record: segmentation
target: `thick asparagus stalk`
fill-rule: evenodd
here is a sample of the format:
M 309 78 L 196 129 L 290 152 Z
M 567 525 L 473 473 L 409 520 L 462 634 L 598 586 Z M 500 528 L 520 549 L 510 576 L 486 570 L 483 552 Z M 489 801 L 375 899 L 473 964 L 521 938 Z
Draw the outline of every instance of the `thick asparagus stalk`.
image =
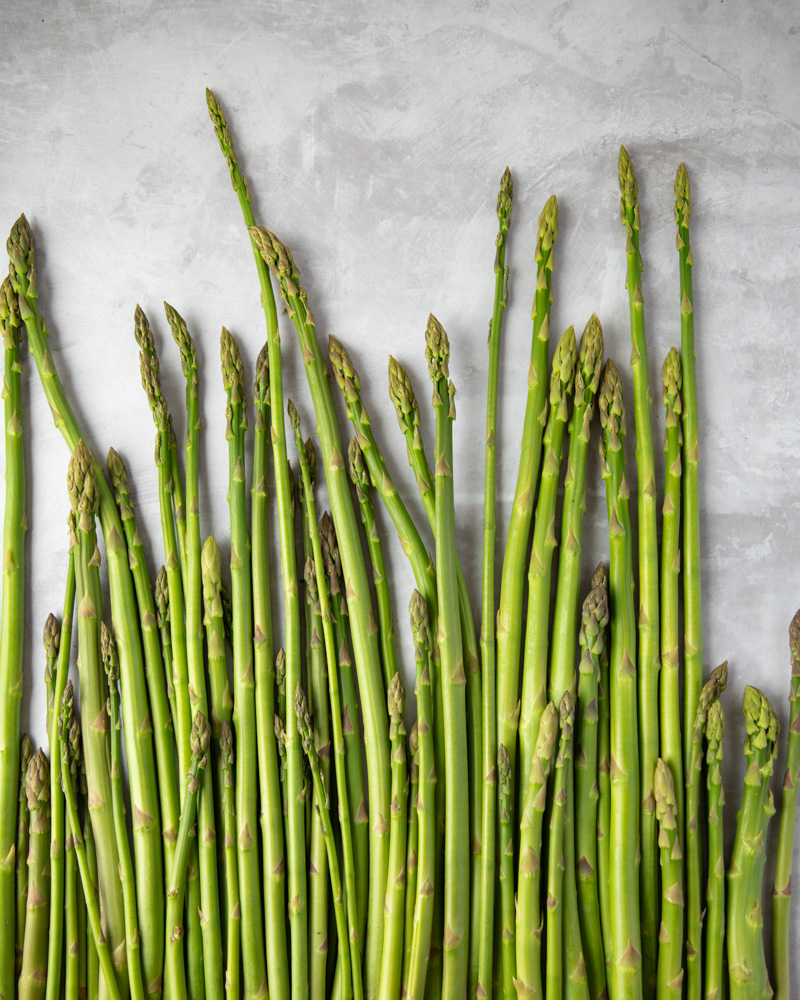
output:
M 222 781 L 220 792 L 222 803 L 222 828 L 224 863 L 224 889 L 226 896 L 226 963 L 225 986 L 227 1000 L 240 1000 L 240 932 L 241 916 L 238 879 L 236 840 L 236 827 L 233 746 L 233 735 L 229 721 L 223 720 L 220 727 L 220 755 L 222 767 Z M 277 816 L 277 823 L 281 822 L 280 811 Z
M 5 495 L 3 537 L 2 606 L 2 627 L 0 631 L 0 688 L 4 693 L 0 725 L 0 858 L 6 859 L 0 865 L 0 996 L 13 998 L 15 978 L 15 869 L 13 861 L 17 829 L 17 799 L 20 759 L 20 705 L 22 696 L 24 621 L 26 503 L 20 341 L 21 311 L 10 279 L 5 278 L 0 286 L 0 324 L 4 345 L 4 377 L 3 392 L 5 463 Z
M 625 418 L 619 372 L 610 358 L 605 365 L 599 397 L 599 411 L 603 433 L 600 449 L 603 476 L 605 480 L 609 526 L 609 592 L 611 611 L 611 644 L 609 670 L 609 718 L 610 815 L 608 876 L 610 888 L 610 950 L 608 976 L 610 995 L 616 997 L 641 997 L 643 993 L 639 898 L 633 887 L 638 886 L 639 798 L 639 747 L 637 726 L 636 625 L 633 596 L 632 543 L 624 449 Z
M 778 720 L 768 700 L 758 689 L 748 685 L 744 691 L 743 710 L 746 732 L 744 752 L 748 763 L 741 804 L 737 817 L 736 835 L 728 872 L 727 936 L 730 996 L 732 1000 L 771 996 L 765 956 L 762 906 L 767 830 L 775 809 L 770 784 L 777 750 Z
M 23 734 L 20 742 L 19 759 L 20 771 L 19 775 L 16 813 L 18 824 L 15 841 L 15 893 L 16 913 L 14 943 L 15 959 L 14 983 L 18 980 L 21 969 L 27 909 L 29 837 L 30 829 L 30 816 L 27 800 L 26 781 L 28 764 L 35 751 L 32 741 L 27 734 Z
M 789 629 L 792 673 L 789 701 L 790 711 L 786 763 L 782 788 L 778 848 L 772 899 L 773 929 L 773 982 L 776 1000 L 783 1000 L 791 995 L 790 968 L 791 941 L 790 930 L 791 879 L 798 792 L 800 781 L 800 610 L 793 619 Z
M 654 778 L 654 789 L 656 812 L 660 830 L 658 842 L 659 846 L 661 870 L 661 918 L 657 966 L 657 998 L 681 997 L 684 974 L 683 963 L 684 899 L 682 855 L 675 809 L 676 798 L 673 778 L 669 766 L 663 759 L 658 758 Z
M 723 742 L 725 723 L 721 702 L 717 699 L 709 707 L 705 729 L 707 743 L 706 764 L 708 823 L 708 877 L 706 899 L 706 942 L 704 996 L 711 999 L 724 997 L 725 886 L 725 875 L 723 813 L 724 797 L 722 783 Z
M 30 759 L 26 775 L 26 792 L 30 817 L 30 841 L 28 859 L 28 877 L 27 910 L 21 972 L 19 982 L 19 1000 L 41 1000 L 45 994 L 47 973 L 50 882 L 49 848 L 50 844 L 50 785 L 49 762 L 40 748 Z

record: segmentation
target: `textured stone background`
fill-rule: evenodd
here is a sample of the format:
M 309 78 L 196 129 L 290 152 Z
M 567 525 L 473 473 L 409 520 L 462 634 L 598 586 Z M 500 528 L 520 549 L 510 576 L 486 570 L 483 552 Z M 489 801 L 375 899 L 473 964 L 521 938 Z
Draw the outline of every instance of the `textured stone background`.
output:
M 797 406 L 799 80 L 800 11 L 782 0 L 751 6 L 724 2 L 488 2 L 186 3 L 4 1 L 0 44 L 0 227 L 6 232 L 22 209 L 37 230 L 42 307 L 51 327 L 54 358 L 100 455 L 113 443 L 129 463 L 139 515 L 154 562 L 161 551 L 150 416 L 140 387 L 132 321 L 136 301 L 151 315 L 161 351 L 165 387 L 181 426 L 182 379 L 160 306 L 165 297 L 184 314 L 198 342 L 203 380 L 202 530 L 226 538 L 226 447 L 217 336 L 223 322 L 239 337 L 249 366 L 264 338 L 255 277 L 235 198 L 205 109 L 204 88 L 212 85 L 227 110 L 259 216 L 296 252 L 321 334 L 332 331 L 351 347 L 377 434 L 415 515 L 422 516 L 385 386 L 389 351 L 406 363 L 428 401 L 422 332 L 430 309 L 445 323 L 453 343 L 452 373 L 459 390 L 455 464 L 460 551 L 478 608 L 481 548 L 486 332 L 492 297 L 496 191 L 506 162 L 515 174 L 515 202 L 509 251 L 511 280 L 502 369 L 499 539 L 504 538 L 515 474 L 528 358 L 536 219 L 548 194 L 558 193 L 561 219 L 554 278 L 553 332 L 598 312 L 631 398 L 623 231 L 618 218 L 617 150 L 625 141 L 639 177 L 651 379 L 658 388 L 663 355 L 680 337 L 672 198 L 674 169 L 685 160 L 692 179 L 695 298 L 702 415 L 702 526 L 707 667 L 729 657 L 726 819 L 731 833 L 742 777 L 740 701 L 745 682 L 760 684 L 786 722 L 789 673 L 786 629 L 800 599 Z M 25 725 L 43 741 L 41 626 L 48 610 L 60 610 L 66 563 L 66 450 L 54 429 L 37 380 L 26 365 L 26 413 L 29 448 L 30 571 Z M 603 489 L 593 448 L 585 571 L 607 552 Z M 410 670 L 405 609 L 413 581 L 404 559 L 387 526 L 396 618 L 407 674 Z M 286 324 L 286 383 L 311 429 L 312 414 L 293 335 Z M 657 440 L 664 433 L 659 392 L 654 393 Z

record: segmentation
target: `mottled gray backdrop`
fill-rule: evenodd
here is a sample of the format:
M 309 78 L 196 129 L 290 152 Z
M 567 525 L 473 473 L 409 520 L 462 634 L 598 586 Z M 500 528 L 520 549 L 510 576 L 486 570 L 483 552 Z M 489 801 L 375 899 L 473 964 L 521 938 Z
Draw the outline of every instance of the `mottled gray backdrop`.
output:
M 502 353 L 499 539 L 504 539 L 516 470 L 528 357 L 536 222 L 547 195 L 558 193 L 561 225 L 555 253 L 553 331 L 582 326 L 596 309 L 631 398 L 624 234 L 619 220 L 616 166 L 620 141 L 630 150 L 639 177 L 648 333 L 658 441 L 663 433 L 659 369 L 669 347 L 680 340 L 672 183 L 681 159 L 691 172 L 697 354 L 701 396 L 703 581 L 707 669 L 729 657 L 726 819 L 731 833 L 742 777 L 740 702 L 745 682 L 760 684 L 786 723 L 789 676 L 787 625 L 800 600 L 798 381 L 800 89 L 800 10 L 781 0 L 754 5 L 726 2 L 420 2 L 46 2 L 3 0 L 0 45 L 0 227 L 6 232 L 23 209 L 38 233 L 41 304 L 51 327 L 53 355 L 98 454 L 113 444 L 129 462 L 138 512 L 153 560 L 161 560 L 152 423 L 140 385 L 132 319 L 138 301 L 154 321 L 167 392 L 181 429 L 182 376 L 160 307 L 165 297 L 185 315 L 198 343 L 202 367 L 203 459 L 202 530 L 227 538 L 225 421 L 217 339 L 223 322 L 240 338 L 249 372 L 265 335 L 253 264 L 228 174 L 205 110 L 204 88 L 212 86 L 227 110 L 259 217 L 296 252 L 323 341 L 332 331 L 351 348 L 378 439 L 414 513 L 423 520 L 385 384 L 389 351 L 409 366 L 425 404 L 430 398 L 422 342 L 427 313 L 434 310 L 451 334 L 458 412 L 455 465 L 459 543 L 476 610 L 479 606 L 487 324 L 492 302 L 496 192 L 506 163 L 514 174 L 515 196 L 509 249 L 510 293 Z M 66 567 L 67 456 L 30 365 L 25 368 L 30 533 L 25 724 L 39 741 L 45 738 L 40 631 L 47 611 L 60 611 Z M 384 517 L 404 675 L 411 672 L 406 609 L 413 579 Z M 604 492 L 593 447 L 586 542 L 586 572 L 607 553 Z M 286 385 L 311 431 L 312 413 L 293 333 L 285 324 Z M 433 422 L 426 406 L 424 432 L 430 441 Z

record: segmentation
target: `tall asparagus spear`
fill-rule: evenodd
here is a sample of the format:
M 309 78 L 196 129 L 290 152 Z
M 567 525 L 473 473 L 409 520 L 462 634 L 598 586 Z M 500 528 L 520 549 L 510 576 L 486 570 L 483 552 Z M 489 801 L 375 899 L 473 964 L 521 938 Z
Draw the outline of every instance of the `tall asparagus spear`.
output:
M 654 791 L 657 817 L 660 829 L 658 844 L 660 853 L 662 891 L 661 896 L 661 918 L 657 966 L 657 994 L 659 998 L 681 997 L 684 972 L 683 959 L 684 892 L 682 858 L 675 807 L 676 799 L 673 779 L 669 766 L 662 758 L 658 758 L 654 778 Z
M 658 852 L 653 780 L 658 751 L 659 617 L 659 588 L 657 528 L 657 499 L 651 413 L 652 401 L 650 387 L 642 283 L 642 261 L 639 244 L 640 219 L 637 183 L 630 158 L 625 148 L 621 145 L 619 157 L 620 213 L 626 236 L 627 276 L 626 283 L 629 299 L 632 349 L 631 362 L 633 372 L 637 478 L 639 589 L 638 648 L 640 772 L 641 800 L 640 842 L 641 848 L 640 884 L 643 978 L 645 989 L 649 994 L 655 985 L 658 920 Z
M 5 463 L 6 479 L 3 536 L 2 605 L 2 626 L 0 630 L 0 689 L 4 692 L 3 705 L 0 711 L 0 811 L 0 858 L 13 858 L 17 832 L 17 796 L 19 775 L 20 721 L 24 619 L 26 504 L 20 347 L 21 312 L 11 282 L 7 277 L 0 285 L 0 324 L 4 345 L 4 377 L 3 392 Z M 13 864 L 3 863 L 0 867 L 0 997 L 14 996 L 15 968 L 15 870 Z
M 112 617 L 121 659 L 123 724 L 133 813 L 137 816 L 133 846 L 136 870 L 142 874 L 138 903 L 143 962 L 148 995 L 158 997 L 164 945 L 163 870 L 160 843 L 160 820 L 152 733 L 148 721 L 148 706 L 134 590 L 122 525 L 111 490 L 96 459 L 94 464 L 99 500 L 99 516 L 105 542 L 109 579 Z M 12 229 L 7 246 L 12 263 L 12 285 L 20 303 L 20 314 L 26 326 L 29 345 L 55 424 L 73 451 L 83 435 L 60 380 L 48 346 L 49 335 L 39 310 L 33 234 L 23 214 Z
M 50 884 L 49 846 L 50 842 L 50 799 L 49 762 L 40 748 L 30 759 L 26 775 L 26 792 L 30 817 L 30 843 L 28 859 L 28 878 L 27 911 L 21 973 L 19 981 L 19 1000 L 41 1000 L 45 994 L 47 973 Z
M 383 939 L 383 890 L 388 871 L 390 792 L 388 724 L 384 707 L 385 690 L 381 670 L 377 631 L 371 626 L 374 621 L 365 566 L 344 461 L 344 451 L 313 317 L 293 259 L 287 249 L 268 231 L 254 227 L 249 230 L 256 246 L 278 281 L 297 333 L 316 416 L 322 459 L 342 560 L 363 714 L 370 804 L 370 893 L 365 965 L 365 993 L 371 997 L 377 988 Z
M 18 779 L 18 789 L 16 811 L 18 825 L 15 840 L 15 891 L 16 917 L 14 931 L 14 945 L 15 959 L 14 981 L 18 980 L 21 969 L 27 909 L 29 838 L 30 828 L 30 814 L 27 801 L 26 781 L 28 764 L 35 751 L 31 740 L 27 733 L 22 735 L 20 743 L 19 756 L 20 773 Z
M 224 889 L 226 896 L 226 964 L 225 987 L 227 1000 L 240 1000 L 240 936 L 241 914 L 239 894 L 236 840 L 236 820 L 235 807 L 233 734 L 228 720 L 223 720 L 220 727 L 220 755 L 222 766 L 222 784 L 220 790 L 223 819 L 221 829 L 223 839 L 224 871 Z M 280 811 L 276 818 L 279 824 L 281 819 Z
M 610 719 L 609 715 L 610 687 L 609 669 L 611 640 L 608 631 L 599 660 L 599 675 L 597 699 L 598 715 L 598 754 L 597 775 L 598 795 L 596 837 L 598 888 L 603 949 L 607 967 L 610 960 L 611 946 L 611 922 L 610 857 L 611 796 L 610 779 Z M 601 587 L 608 594 L 608 575 L 605 564 L 601 561 L 596 568 L 591 581 L 592 588 Z
M 724 797 L 722 783 L 723 742 L 725 723 L 721 702 L 717 699 L 709 707 L 705 728 L 705 735 L 707 743 L 706 764 L 708 823 L 708 875 L 706 899 L 706 938 L 704 996 L 710 998 L 724 996 L 725 883 L 725 876 L 723 814 Z
M 744 691 L 743 712 L 747 734 L 744 745 L 744 753 L 748 763 L 741 804 L 737 817 L 736 837 L 728 870 L 728 894 L 727 917 L 729 982 L 731 1000 L 741 1000 L 771 995 L 766 964 L 763 931 L 762 897 L 766 856 L 766 839 L 769 822 L 775 810 L 770 784 L 777 750 L 778 720 L 768 700 L 758 689 L 748 685 Z
M 72 833 L 68 832 L 65 838 L 65 931 L 64 954 L 64 1000 L 78 1000 L 79 966 L 79 938 L 77 864 Z
M 414 916 L 417 896 L 417 857 L 419 846 L 419 815 L 417 807 L 419 792 L 419 738 L 417 721 L 409 731 L 407 743 L 407 754 L 409 761 L 409 786 L 407 808 L 407 840 L 405 874 L 405 887 L 402 984 L 407 984 L 409 977 Z
M 609 671 L 610 779 L 609 877 L 611 906 L 611 934 L 608 978 L 610 995 L 617 997 L 641 997 L 643 993 L 639 896 L 632 888 L 638 885 L 637 846 L 639 839 L 639 747 L 637 727 L 636 626 L 633 595 L 632 542 L 624 451 L 625 417 L 619 373 L 610 358 L 605 365 L 599 397 L 599 412 L 603 432 L 600 449 L 603 476 L 605 480 L 609 526 L 609 591 L 611 611 L 611 645 Z
M 684 776 L 681 730 L 680 682 L 679 596 L 680 578 L 681 472 L 681 452 L 682 378 L 680 357 L 673 347 L 665 359 L 662 371 L 662 397 L 666 410 L 664 499 L 662 509 L 662 547 L 660 572 L 661 598 L 660 755 L 668 766 L 674 781 L 675 802 L 674 811 L 680 844 L 685 845 Z
M 511 760 L 507 748 L 501 743 L 498 748 L 497 767 L 497 783 L 499 799 L 498 818 L 499 837 L 498 863 L 500 890 L 499 911 L 501 922 L 499 937 L 500 949 L 502 996 L 507 997 L 507 984 L 511 982 L 512 988 L 517 981 L 516 975 L 516 928 L 514 916 L 515 903 L 514 884 L 514 838 L 513 815 L 514 776 L 511 767 Z
M 791 660 L 790 713 L 785 771 L 782 788 L 778 848 L 772 899 L 773 929 L 773 982 L 776 1000 L 783 1000 L 791 995 L 790 966 L 791 944 L 790 927 L 791 879 L 798 792 L 800 781 L 800 610 L 793 619 L 789 629 Z

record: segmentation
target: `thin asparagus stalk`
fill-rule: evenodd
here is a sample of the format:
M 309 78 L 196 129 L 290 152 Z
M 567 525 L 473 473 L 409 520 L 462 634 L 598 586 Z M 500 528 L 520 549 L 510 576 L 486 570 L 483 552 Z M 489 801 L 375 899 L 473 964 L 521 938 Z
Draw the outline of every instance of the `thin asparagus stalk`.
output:
M 377 632 L 370 625 L 374 621 L 365 566 L 344 461 L 344 452 L 313 318 L 292 257 L 283 245 L 265 230 L 252 226 L 250 233 L 255 245 L 278 280 L 299 340 L 316 415 L 324 469 L 342 560 L 362 705 L 371 815 L 370 840 L 370 893 L 365 965 L 365 989 L 367 996 L 372 996 L 377 988 L 383 939 L 383 890 L 388 872 L 390 788 L 388 724 L 383 705 L 385 694 L 381 670 Z
M 26 781 L 28 764 L 35 751 L 33 744 L 28 734 L 23 734 L 20 741 L 18 790 L 16 811 L 18 824 L 15 841 L 15 896 L 16 912 L 14 945 L 15 953 L 14 983 L 18 980 L 21 970 L 27 908 L 30 817 L 27 800 Z
M 45 666 L 44 677 L 46 701 L 46 730 L 49 736 L 53 711 L 53 702 L 56 679 L 56 664 L 58 656 L 60 636 L 60 624 L 56 616 L 51 613 L 47 616 L 43 630 L 43 644 L 45 651 Z
M 96 541 L 95 519 L 97 515 L 99 500 L 94 463 L 83 441 L 79 440 L 69 464 L 68 488 L 72 510 L 75 516 L 79 551 L 76 560 L 76 578 L 78 606 L 78 633 L 80 694 L 82 715 L 89 723 L 85 730 L 85 762 L 88 792 L 87 800 L 97 858 L 98 882 L 102 904 L 103 932 L 108 941 L 120 992 L 124 998 L 130 993 L 128 985 L 124 905 L 119 876 L 119 858 L 114 825 L 110 768 L 110 737 L 106 705 L 108 692 L 100 651 L 100 625 L 102 610 L 99 569 L 100 557 Z
M 57 727 L 59 708 L 68 677 L 72 632 L 72 620 L 76 592 L 75 559 L 74 550 L 70 549 L 67 579 L 61 623 L 56 634 L 51 623 L 48 660 L 56 647 L 57 657 L 50 663 L 51 681 L 51 695 L 48 713 L 48 740 L 51 761 L 50 772 L 51 843 L 50 851 L 51 894 L 50 899 L 48 969 L 46 1000 L 57 1000 L 61 985 L 63 964 L 66 954 L 64 950 L 65 888 L 66 867 L 65 860 L 65 808 L 61 783 L 61 757 L 59 748 Z M 46 625 L 45 636 L 49 632 Z M 57 633 L 58 641 L 54 641 Z
M 685 771 L 686 792 L 685 805 L 686 811 L 685 852 L 686 860 L 686 956 L 687 978 L 690 989 L 702 989 L 702 944 L 705 895 L 703 884 L 703 841 L 701 819 L 701 796 L 703 749 L 702 744 L 708 709 L 726 687 L 728 666 L 726 661 L 714 670 L 701 692 L 691 733 L 685 734 L 685 740 L 691 744 L 692 753 L 689 759 L 689 768 Z
M 724 996 L 725 885 L 723 793 L 722 776 L 723 741 L 725 722 L 721 701 L 714 701 L 709 708 L 705 727 L 707 772 L 708 836 L 708 877 L 706 899 L 706 935 L 704 996 L 713 1000 Z
M 657 995 L 660 1000 L 672 997 L 681 998 L 684 973 L 683 963 L 684 895 L 682 854 L 675 811 L 676 798 L 673 778 L 669 766 L 662 758 L 658 758 L 654 778 L 654 791 L 657 817 L 660 831 L 658 840 L 661 870 L 661 917 L 657 966 Z
M 541 969 L 542 936 L 544 929 L 544 916 L 541 911 L 542 831 L 547 798 L 547 784 L 558 744 L 559 732 L 559 712 L 555 703 L 549 702 L 541 716 L 535 749 L 528 777 L 520 826 L 517 927 L 516 932 L 516 970 L 518 994 L 538 1000 L 544 996 Z
M 362 1000 L 365 991 L 362 978 L 363 936 L 359 936 L 358 919 L 358 903 L 354 843 L 347 775 L 344 728 L 345 720 L 332 617 L 331 602 L 323 562 L 323 553 L 309 466 L 296 412 L 293 407 L 292 420 L 298 452 L 312 553 L 305 565 L 305 581 L 312 601 L 319 604 L 319 614 L 322 622 L 330 697 L 332 740 L 335 758 L 335 771 L 342 846 L 342 866 L 344 877 L 345 910 L 349 943 L 350 978 L 354 1000 Z M 348 954 L 343 953 L 338 957 L 342 989 L 346 986 Z M 312 770 L 312 779 L 315 783 L 315 792 L 321 804 L 327 801 L 320 793 Z M 331 877 L 336 873 L 329 852 L 328 860 Z M 319 817 L 324 820 L 324 810 Z
M 342 972 L 342 1000 L 350 1000 L 353 996 L 353 979 L 351 966 L 348 957 L 346 907 L 339 868 L 337 851 L 330 819 L 329 801 L 319 763 L 307 705 L 302 688 L 298 685 L 295 696 L 295 706 L 298 730 L 311 768 L 314 787 L 315 805 L 319 813 L 323 827 L 328 857 L 333 896 Z
M 677 351 L 672 347 L 665 360 L 662 372 L 662 398 L 666 410 L 664 499 L 662 509 L 661 594 L 660 755 L 668 766 L 674 780 L 675 802 L 674 811 L 680 844 L 685 844 L 685 829 L 683 752 L 681 733 L 679 605 L 680 575 L 681 477 L 682 472 L 681 453 L 682 435 L 680 421 L 682 410 L 681 389 L 682 385 L 681 362 Z
M 776 1000 L 784 1000 L 791 995 L 790 964 L 791 946 L 790 919 L 792 863 L 800 772 L 800 610 L 793 619 L 789 629 L 792 673 L 789 699 L 790 711 L 786 763 L 782 788 L 777 857 L 772 897 L 773 931 L 772 961 L 773 965 L 773 983 Z
M 419 817 L 417 806 L 419 791 L 419 737 L 416 721 L 408 734 L 409 780 L 407 831 L 407 844 L 405 870 L 406 883 L 405 894 L 404 934 L 402 983 L 407 985 L 410 967 L 414 912 L 417 896 L 417 854 L 419 847 Z
M 65 838 L 65 932 L 64 955 L 64 1000 L 78 1000 L 80 975 L 78 897 L 77 878 L 78 874 L 72 835 L 69 831 Z
M 606 989 L 605 957 L 599 900 L 597 846 L 598 776 L 598 689 L 600 677 L 600 660 L 606 647 L 606 631 L 609 619 L 608 596 L 606 586 L 602 583 L 590 591 L 583 604 L 579 641 L 581 649 L 579 668 L 576 747 L 574 767 L 575 775 L 575 815 L 576 829 L 574 858 L 577 870 L 577 886 L 580 927 L 586 964 L 590 998 L 598 1000 Z
M 3 530 L 2 623 L 0 630 L 0 689 L 5 693 L 0 714 L 0 746 L 4 749 L 0 759 L 0 858 L 6 859 L 0 866 L 0 997 L 13 997 L 17 966 L 15 959 L 15 867 L 12 861 L 17 833 L 17 797 L 20 761 L 20 708 L 22 695 L 24 622 L 26 502 L 20 342 L 21 314 L 12 281 L 7 278 L 0 285 L 0 324 L 4 345 L 4 378 L 3 389 L 5 472 L 6 481 Z
M 197 710 L 194 716 L 191 735 L 192 756 L 190 766 L 185 778 L 186 788 L 174 860 L 167 893 L 167 922 L 168 932 L 165 967 L 165 991 L 169 997 L 181 998 L 187 996 L 186 979 L 183 960 L 183 929 L 182 918 L 186 875 L 192 839 L 196 836 L 195 823 L 198 793 L 207 761 L 207 754 L 211 736 L 209 723 L 203 714 Z
M 237 865 L 233 746 L 233 735 L 229 721 L 223 720 L 220 727 L 220 754 L 223 775 L 220 792 L 223 808 L 222 829 L 224 861 L 224 888 L 226 895 L 226 912 L 227 916 L 225 989 L 228 1000 L 240 1000 L 240 930 L 241 916 Z
M 622 145 L 619 156 L 620 212 L 626 235 L 627 276 L 626 284 L 629 300 L 632 349 L 631 360 L 634 384 L 635 451 L 637 470 L 638 547 L 639 579 L 638 654 L 640 770 L 640 910 L 642 946 L 642 972 L 645 989 L 650 994 L 656 982 L 658 915 L 658 852 L 653 780 L 659 749 L 659 585 L 657 523 L 657 503 L 649 373 L 642 284 L 642 261 L 639 244 L 640 219 L 637 184 L 630 157 Z
M 498 748 L 497 768 L 498 772 L 499 807 L 498 821 L 499 831 L 499 866 L 500 900 L 499 908 L 502 923 L 501 940 L 501 951 L 503 996 L 507 996 L 504 985 L 510 981 L 512 985 L 517 982 L 516 973 L 515 937 L 516 929 L 514 915 L 515 902 L 514 889 L 514 832 L 512 823 L 513 811 L 514 778 L 511 768 L 510 756 L 505 746 L 501 743 Z
M 610 960 L 611 946 L 611 899 L 609 873 L 610 869 L 610 831 L 611 809 L 610 768 L 610 732 L 609 701 L 610 685 L 609 670 L 611 641 L 608 631 L 599 660 L 599 676 L 597 696 L 598 714 L 598 753 L 597 776 L 598 792 L 597 815 L 597 869 L 603 949 L 607 968 Z M 596 568 L 591 581 L 592 589 L 600 587 L 608 594 L 608 574 L 605 566 L 601 561 Z
M 139 918 L 147 994 L 155 998 L 159 995 L 164 942 L 163 870 L 160 842 L 160 821 L 155 764 L 134 589 L 122 525 L 111 490 L 98 463 L 94 459 L 99 505 L 99 517 L 104 537 L 108 566 L 112 618 L 121 658 L 122 704 L 132 810 L 137 819 L 134 829 L 134 855 L 136 868 L 142 875 L 139 891 Z M 12 264 L 12 284 L 19 297 L 21 315 L 26 327 L 29 345 L 55 424 L 73 451 L 83 435 L 67 398 L 48 347 L 49 335 L 39 310 L 33 233 L 22 215 L 13 228 L 7 245 Z
M 417 802 L 418 832 L 416 895 L 413 926 L 407 929 L 412 938 L 408 976 L 404 978 L 403 986 L 407 1000 L 421 1000 L 425 992 L 433 920 L 436 855 L 435 804 L 434 790 L 437 776 L 435 771 L 430 657 L 432 644 L 427 609 L 422 595 L 415 589 L 410 602 L 411 629 L 414 642 L 417 707 L 417 730 L 419 742 L 418 763 L 420 777 Z
M 277 709 L 276 713 L 284 721 L 286 717 L 286 659 L 284 649 L 279 649 L 275 659 L 276 679 Z
M 223 381 L 228 401 L 226 414 L 229 449 L 229 499 L 231 530 L 231 571 L 234 641 L 233 647 L 234 707 L 233 718 L 236 736 L 236 802 L 239 884 L 242 917 L 241 928 L 244 989 L 247 999 L 266 997 L 267 986 L 261 898 L 260 894 L 256 804 L 256 719 L 253 670 L 253 639 L 251 549 L 246 512 L 245 435 L 247 424 L 241 360 L 237 343 L 223 326 L 221 337 L 221 352 Z M 299 874 L 291 856 L 304 857 L 304 842 L 297 823 L 297 800 L 301 778 L 295 754 L 293 767 L 289 766 L 289 893 L 294 901 Z
M 93 1000 L 97 1000 L 99 993 L 100 971 L 100 958 L 94 938 L 92 920 L 86 895 L 91 892 L 99 909 L 99 896 L 96 849 L 88 806 L 88 790 L 85 763 L 80 745 L 80 734 L 79 729 L 77 744 L 80 751 L 78 759 L 80 780 L 79 793 L 81 798 L 83 823 L 82 836 L 85 847 L 87 881 L 83 882 L 83 872 L 79 864 L 79 869 L 83 890 L 79 895 L 80 910 L 78 916 L 83 918 L 86 941 L 85 954 L 85 976 L 82 982 L 83 993 Z M 80 863 L 80 852 L 76 841 L 77 858 Z M 71 830 L 68 810 L 67 814 L 68 824 L 67 828 Z M 62 771 L 64 766 L 63 752 L 62 748 Z
M 287 949 L 285 912 L 286 864 L 277 749 L 274 736 L 275 692 L 272 616 L 269 582 L 270 570 L 267 539 L 268 529 L 268 439 L 272 436 L 281 542 L 287 648 L 298 661 L 299 606 L 296 594 L 290 592 L 297 582 L 293 542 L 293 527 L 284 525 L 286 478 L 286 451 L 275 444 L 275 426 L 279 437 L 283 434 L 283 421 L 272 421 L 271 410 L 273 392 L 276 406 L 283 402 L 279 386 L 274 387 L 269 345 L 265 345 L 257 358 L 254 391 L 255 424 L 251 516 L 254 628 L 256 723 L 261 811 L 264 910 L 269 991 L 274 1000 L 287 1000 L 290 992 L 290 972 Z M 282 553 L 287 545 L 289 565 Z
M 639 798 L 639 748 L 637 727 L 636 626 L 633 595 L 632 542 L 624 450 L 625 418 L 619 372 L 610 358 L 605 365 L 599 397 L 599 410 L 603 434 L 600 447 L 602 474 L 606 482 L 610 553 L 609 590 L 611 613 L 611 644 L 609 670 L 609 734 L 610 808 L 608 877 L 610 889 L 610 951 L 608 977 L 610 995 L 616 997 L 641 997 L 643 993 L 639 895 L 631 887 L 638 886 Z
M 128 484 L 128 472 L 120 455 L 112 448 L 107 455 L 107 467 L 125 533 L 138 604 L 144 653 L 145 669 L 153 727 L 161 811 L 163 848 L 165 865 L 171 866 L 179 821 L 179 802 L 178 783 L 175 768 L 175 734 L 169 700 L 169 691 L 174 696 L 171 680 L 172 667 L 170 642 L 168 655 L 162 651 L 156 607 L 147 567 L 145 551 L 136 521 L 135 511 Z M 168 594 L 165 570 L 163 580 L 156 580 L 156 589 L 159 594 L 158 612 L 165 620 L 168 615 Z M 163 636 L 165 629 L 168 637 L 169 627 L 166 621 L 161 627 Z
M 680 164 L 675 179 L 675 214 L 677 246 L 679 256 L 682 390 L 682 432 L 683 569 L 684 627 L 684 733 L 692 731 L 703 679 L 703 650 L 701 588 L 698 430 L 699 416 L 694 329 L 692 275 L 693 260 L 689 230 L 691 208 L 689 180 L 685 165 Z M 694 1000 L 700 995 L 699 978 L 693 978 L 690 968 L 690 998 Z M 689 759 L 693 749 L 688 739 L 684 744 L 684 773 L 688 772 Z
M 106 936 L 102 928 L 101 914 L 93 869 L 93 861 L 81 832 L 78 814 L 75 778 L 85 759 L 82 750 L 80 725 L 74 715 L 74 698 L 72 682 L 68 681 L 62 697 L 59 714 L 58 731 L 62 762 L 61 774 L 65 800 L 67 827 L 72 837 L 74 849 L 83 887 L 83 895 L 94 946 L 95 968 L 93 973 L 90 953 L 88 980 L 88 997 L 92 1000 L 98 995 L 97 974 L 102 971 L 103 985 L 110 1000 L 121 1000 L 123 995 L 119 987 L 117 973 L 112 961 Z
M 567 801 L 566 786 L 568 762 L 572 753 L 572 741 L 574 721 L 574 703 L 569 689 L 562 697 L 559 709 L 560 736 L 558 753 L 554 765 L 553 805 L 551 810 L 548 847 L 548 861 L 546 935 L 546 997 L 562 997 L 564 976 L 563 905 L 563 888 L 565 861 L 564 850 L 564 815 Z
M 745 758 L 748 762 L 741 805 L 737 817 L 736 833 L 728 874 L 727 939 L 730 996 L 732 1000 L 768 997 L 771 993 L 765 957 L 762 904 L 768 823 L 775 811 L 770 784 L 777 750 L 778 720 L 768 700 L 758 689 L 748 685 L 744 691 L 743 712 L 747 734 L 744 745 Z
M 125 943 L 128 967 L 128 975 L 132 1000 L 144 1000 L 136 902 L 136 886 L 126 824 L 122 776 L 120 710 L 118 686 L 119 674 L 119 661 L 115 642 L 105 623 L 101 621 L 101 653 L 108 683 L 109 696 L 107 705 L 110 722 L 110 751 L 112 806 L 113 817 L 119 861 L 119 877 L 123 896 L 125 919 Z
M 19 982 L 19 1000 L 40 1000 L 45 994 L 47 973 L 50 884 L 49 848 L 50 842 L 50 785 L 49 762 L 40 748 L 30 759 L 26 775 L 26 792 L 30 817 L 30 842 L 28 858 L 28 879 L 27 910 L 21 972 Z
M 164 664 L 166 687 L 170 710 L 173 748 L 177 741 L 174 721 L 178 716 L 178 704 L 174 683 L 169 601 L 168 584 L 165 566 L 161 565 L 157 573 L 154 588 L 154 596 L 157 612 L 157 624 L 160 636 L 162 660 Z

